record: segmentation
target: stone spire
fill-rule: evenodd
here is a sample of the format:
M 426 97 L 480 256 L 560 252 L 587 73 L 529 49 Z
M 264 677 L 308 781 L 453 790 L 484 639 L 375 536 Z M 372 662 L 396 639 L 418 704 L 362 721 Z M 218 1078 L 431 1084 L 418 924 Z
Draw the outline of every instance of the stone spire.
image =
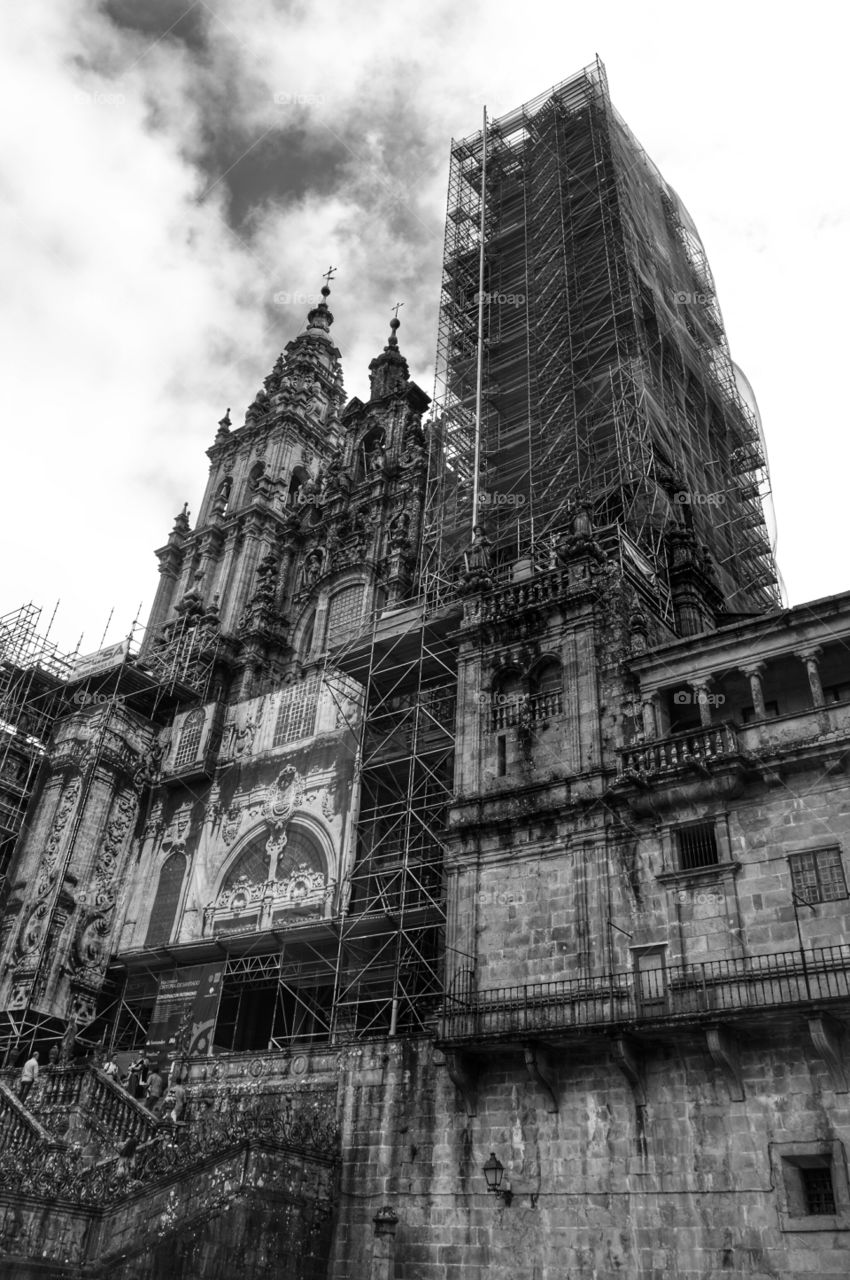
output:
M 330 294 L 330 289 L 326 283 L 321 289 L 322 301 L 309 312 L 307 319 L 307 334 L 313 337 L 317 337 L 330 341 L 329 330 L 334 318 L 329 309 L 326 301 Z
M 395 392 L 403 390 L 409 380 L 409 368 L 406 360 L 400 351 L 396 334 L 400 326 L 397 311 L 401 304 L 397 304 L 395 317 L 390 321 L 390 335 L 386 346 L 381 354 L 372 360 L 369 366 L 371 391 L 370 400 L 375 401 Z
M 325 275 L 325 283 L 321 290 L 321 301 L 309 311 L 305 329 L 293 340 L 289 342 L 272 372 L 270 390 L 272 394 L 279 392 L 290 395 L 298 391 L 310 389 L 330 396 L 341 405 L 344 395 L 340 355 L 329 332 L 334 319 L 327 302 L 330 292 L 329 283 L 336 268 L 331 268 Z

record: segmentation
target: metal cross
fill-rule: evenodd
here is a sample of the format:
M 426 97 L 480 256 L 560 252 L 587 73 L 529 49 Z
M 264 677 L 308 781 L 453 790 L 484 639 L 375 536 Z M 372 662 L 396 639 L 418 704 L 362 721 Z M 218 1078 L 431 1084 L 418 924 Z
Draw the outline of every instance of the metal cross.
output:
M 395 318 L 397 319 L 399 309 L 405 304 L 402 302 L 397 302 L 393 308 Z
M 333 279 L 336 272 L 339 269 L 335 267 L 330 267 L 327 272 L 323 274 L 323 278 L 326 282 L 328 286 Z

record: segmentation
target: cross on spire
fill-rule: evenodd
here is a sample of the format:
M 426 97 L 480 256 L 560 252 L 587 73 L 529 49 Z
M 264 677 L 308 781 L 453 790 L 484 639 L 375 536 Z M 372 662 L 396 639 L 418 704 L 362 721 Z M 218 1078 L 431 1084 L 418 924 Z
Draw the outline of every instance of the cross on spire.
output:
M 405 304 L 402 302 L 397 302 L 393 308 L 394 315 L 397 320 L 398 318 L 398 310 Z
M 334 278 L 338 268 L 331 266 L 322 276 L 328 286 Z

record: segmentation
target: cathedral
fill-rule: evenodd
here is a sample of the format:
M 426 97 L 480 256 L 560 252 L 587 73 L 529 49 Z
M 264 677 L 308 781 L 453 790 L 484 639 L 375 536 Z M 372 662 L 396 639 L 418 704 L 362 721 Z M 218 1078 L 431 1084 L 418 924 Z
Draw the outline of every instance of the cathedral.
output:
M 845 831 L 850 842 L 850 593 L 785 608 L 778 586 L 761 422 L 750 384 L 732 360 L 707 259 L 691 216 L 615 111 L 599 61 L 452 146 L 434 397 L 411 380 L 397 313 L 369 370 L 369 400 L 346 399 L 330 304 L 333 271 L 237 427 L 227 410 L 208 449 L 209 475 L 196 518 L 184 507 L 158 552 L 159 586 L 143 636 L 72 659 L 39 642 L 31 606 L 0 619 L 0 1271 L 11 1280 L 272 1280 L 647 1280 L 845 1275 L 850 1265 L 850 1070 L 847 1065 L 850 957 Z

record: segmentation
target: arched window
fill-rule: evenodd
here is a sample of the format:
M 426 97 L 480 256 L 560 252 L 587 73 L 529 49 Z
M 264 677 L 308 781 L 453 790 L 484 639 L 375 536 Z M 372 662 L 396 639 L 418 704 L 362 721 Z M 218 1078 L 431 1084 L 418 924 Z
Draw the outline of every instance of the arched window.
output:
M 361 620 L 364 589 L 362 583 L 342 589 L 329 599 L 326 632 L 326 647 L 331 647 L 354 635 L 358 631 Z
M 491 729 L 498 731 L 517 724 L 519 708 L 525 693 L 520 676 L 517 671 L 508 671 L 496 677 L 493 682 L 491 694 Z
M 194 762 L 198 752 L 205 722 L 205 712 L 200 708 L 188 714 L 184 721 L 174 758 L 174 768 Z
M 563 675 L 560 662 L 554 658 L 545 658 L 537 667 L 532 675 L 531 690 L 532 716 L 536 720 L 548 720 L 551 716 L 560 715 L 563 711 Z
M 310 476 L 305 468 L 298 466 L 293 471 L 288 489 L 287 502 L 287 506 L 294 508 L 297 504 L 300 490 Z
M 167 944 L 171 939 L 187 864 L 183 852 L 174 852 L 163 863 L 145 940 L 145 946 L 155 946 Z
M 312 871 L 325 874 L 324 858 L 314 836 L 302 826 L 294 824 L 288 828 L 286 843 L 280 851 L 270 853 L 268 847 L 268 837 L 266 833 L 250 844 L 236 860 L 223 881 L 219 895 L 231 892 L 239 882 L 258 885 L 271 881 L 286 881 L 297 869 L 305 867 Z
M 224 480 L 219 487 L 216 496 L 213 509 L 215 513 L 221 516 L 225 515 L 228 507 L 232 486 L 232 477 L 228 476 Z
M 328 875 L 324 857 L 316 838 L 302 826 L 296 823 L 288 826 L 284 848 L 278 848 L 265 832 L 249 844 L 229 869 L 215 901 L 208 909 L 214 930 L 232 931 L 236 929 L 267 927 L 279 920 L 294 919 L 305 914 L 314 915 L 322 910 L 328 887 Z
M 383 470 L 384 458 L 384 431 L 379 427 L 374 427 L 362 440 L 357 451 L 355 476 L 357 484 L 372 475 L 376 475 Z
M 255 492 L 258 486 L 260 479 L 265 475 L 265 463 L 258 460 L 251 468 L 248 475 L 247 486 L 249 492 Z

